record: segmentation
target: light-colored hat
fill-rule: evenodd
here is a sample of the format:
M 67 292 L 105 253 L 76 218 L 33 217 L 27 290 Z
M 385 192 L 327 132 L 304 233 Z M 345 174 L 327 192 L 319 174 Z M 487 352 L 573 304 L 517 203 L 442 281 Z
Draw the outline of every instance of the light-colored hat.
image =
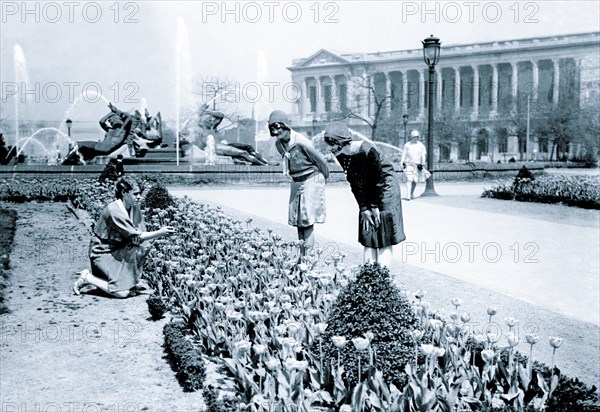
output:
M 414 130 L 412 131 L 411 132 L 410 138 L 411 136 L 411 138 L 416 137 L 420 137 L 420 134 L 418 130 Z

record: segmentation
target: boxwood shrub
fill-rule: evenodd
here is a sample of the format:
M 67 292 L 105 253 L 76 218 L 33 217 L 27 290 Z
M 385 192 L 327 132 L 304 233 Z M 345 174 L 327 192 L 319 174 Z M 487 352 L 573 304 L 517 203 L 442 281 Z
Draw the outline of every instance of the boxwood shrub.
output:
M 185 338 L 183 323 L 177 322 L 172 322 L 165 325 L 163 330 L 165 342 L 165 348 L 172 366 L 176 374 L 177 379 L 184 390 L 190 392 L 202 389 L 206 374 L 204 362 L 200 351 L 195 348 L 190 341 Z
M 357 352 L 350 340 L 363 336 L 369 332 L 373 334 L 371 344 L 374 351 L 374 362 L 387 381 L 401 388 L 407 382 L 403 367 L 414 358 L 414 344 L 409 334 L 418 324 L 410 302 L 401 295 L 400 291 L 393 283 L 388 269 L 375 264 L 365 264 L 359 268 L 359 272 L 355 280 L 351 281 L 340 293 L 327 320 L 327 327 L 323 335 L 322 344 L 326 364 L 337 363 L 338 349 L 334 346 L 331 337 L 336 336 L 344 336 L 348 342 L 340 351 L 342 363 L 344 367 L 347 381 L 353 386 L 358 382 L 358 359 L 360 355 L 364 379 L 369 363 L 369 351 Z

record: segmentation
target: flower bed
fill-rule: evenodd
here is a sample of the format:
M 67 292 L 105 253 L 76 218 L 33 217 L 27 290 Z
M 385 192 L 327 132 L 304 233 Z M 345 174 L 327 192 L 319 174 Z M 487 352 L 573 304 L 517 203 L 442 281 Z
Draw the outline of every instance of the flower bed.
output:
M 185 197 L 162 209 L 150 207 L 147 211 L 150 229 L 169 224 L 176 228 L 176 234 L 167 239 L 156 239 L 148 257 L 145 273 L 149 282 L 183 322 L 165 329 L 165 341 L 169 348 L 178 347 L 188 354 L 177 361 L 186 390 L 203 390 L 210 410 L 310 410 L 317 407 L 343 411 L 476 410 L 556 410 L 591 411 L 598 407 L 597 390 L 561 376 L 559 369 L 536 366 L 531 360 L 538 336 L 531 333 L 520 343 L 512 330 L 516 320 L 506 319 L 506 342 L 500 342 L 500 332 L 473 328 L 468 313 L 458 313 L 462 302 L 459 298 L 452 300 L 455 310 L 446 317 L 432 311 L 423 291 L 397 290 L 381 301 L 381 293 L 368 279 L 379 279 L 375 283 L 383 287 L 387 274 L 378 267 L 364 266 L 353 272 L 344 267 L 344 254 L 325 255 L 319 248 L 301 264 L 297 264 L 299 242 L 284 242 L 278 234 L 253 228 L 250 220 L 242 222 L 226 216 L 221 209 L 195 204 Z M 73 203 L 95 215 L 114 195 L 112 187 L 90 182 L 81 186 Z M 383 364 L 389 343 L 399 339 L 403 340 L 402 362 Z M 205 363 L 217 365 L 221 377 L 205 383 Z M 518 355 L 515 348 L 520 344 L 530 351 L 527 358 Z M 561 338 L 551 338 L 549 342 L 555 350 L 561 345 Z M 400 338 L 391 336 L 397 331 L 398 322 L 404 326 Z M 497 308 L 487 308 L 490 319 L 497 314 Z M 353 322 L 344 320 L 343 315 L 355 313 Z M 397 309 L 388 309 L 392 300 L 398 302 Z M 377 316 L 360 311 L 369 307 Z M 182 367 L 185 358 L 190 360 L 190 367 Z M 11 194 L 19 192 L 13 183 Z M 400 310 L 405 312 L 392 322 Z
M 570 206 L 574 206 L 593 209 L 600 209 L 600 182 L 597 177 L 592 176 L 576 175 L 567 176 L 563 175 L 543 175 L 538 177 L 518 175 L 511 183 L 500 183 L 491 189 L 484 192 L 481 197 L 511 200 L 546 203 L 561 203 Z

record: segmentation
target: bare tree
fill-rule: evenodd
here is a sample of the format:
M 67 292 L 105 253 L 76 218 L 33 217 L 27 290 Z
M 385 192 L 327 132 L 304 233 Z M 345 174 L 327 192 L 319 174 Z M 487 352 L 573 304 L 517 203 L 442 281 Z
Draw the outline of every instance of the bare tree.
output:
M 385 133 L 380 132 L 378 129 L 381 123 L 386 117 L 387 108 L 391 105 L 392 95 L 381 90 L 376 87 L 375 76 L 370 73 L 364 72 L 362 76 L 351 77 L 352 89 L 359 92 L 350 98 L 351 104 L 343 113 L 346 118 L 362 120 L 371 130 L 371 139 L 376 140 L 392 140 L 390 139 L 381 139 Z M 372 113 L 370 110 L 371 102 L 373 109 Z

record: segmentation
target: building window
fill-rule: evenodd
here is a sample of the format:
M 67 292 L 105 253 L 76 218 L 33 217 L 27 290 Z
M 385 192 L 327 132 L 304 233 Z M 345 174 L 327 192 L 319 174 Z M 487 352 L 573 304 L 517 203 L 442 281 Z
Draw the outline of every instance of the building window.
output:
M 508 152 L 508 138 L 506 129 L 502 129 L 498 131 L 498 152 L 500 153 L 504 153 Z
M 442 79 L 441 88 L 442 86 L 442 92 L 441 96 L 443 102 L 446 96 L 446 81 Z
M 309 93 L 311 112 L 316 112 L 317 110 L 317 93 L 316 86 L 310 86 L 309 89 Z
M 323 87 L 324 98 L 325 108 L 325 112 L 331 112 L 332 110 L 332 85 L 328 84 Z
M 540 137 L 538 140 L 538 149 L 540 153 L 547 153 L 548 151 L 548 138 L 546 137 Z

